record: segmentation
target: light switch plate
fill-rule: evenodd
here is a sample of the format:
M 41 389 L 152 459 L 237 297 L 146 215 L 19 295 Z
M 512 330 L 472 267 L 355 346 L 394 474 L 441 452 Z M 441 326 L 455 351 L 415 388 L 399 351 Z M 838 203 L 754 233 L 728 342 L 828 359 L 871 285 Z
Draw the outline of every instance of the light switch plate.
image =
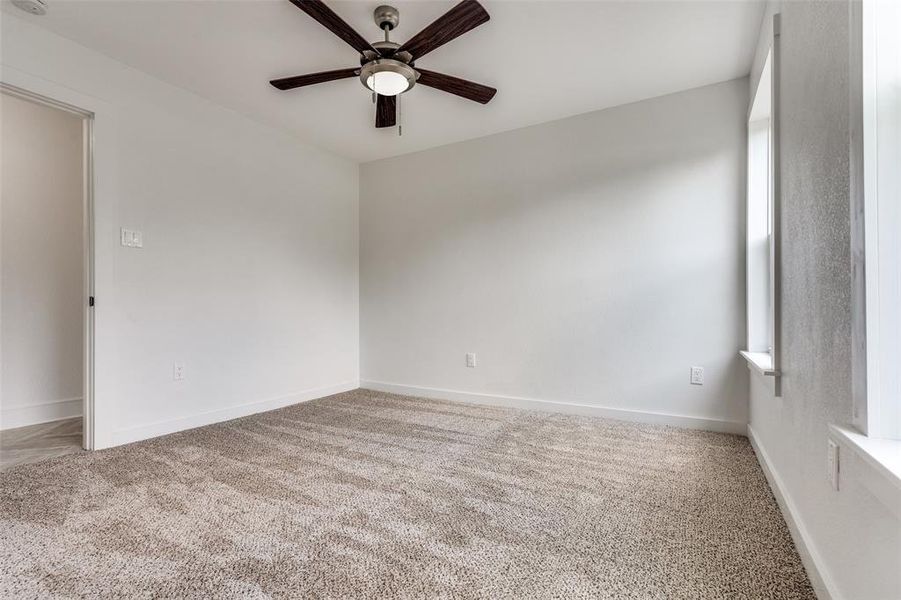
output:
M 184 380 L 185 372 L 183 363 L 176 361 L 173 365 L 173 381 L 179 381 Z
M 466 356 L 466 366 L 472 368 L 476 367 L 477 363 L 476 358 L 476 354 L 474 353 L 467 353 Z
M 143 239 L 142 232 L 125 228 L 120 228 L 120 244 L 125 247 L 132 247 L 143 248 Z
M 690 373 L 690 383 L 694 385 L 704 385 L 704 367 L 692 366 Z

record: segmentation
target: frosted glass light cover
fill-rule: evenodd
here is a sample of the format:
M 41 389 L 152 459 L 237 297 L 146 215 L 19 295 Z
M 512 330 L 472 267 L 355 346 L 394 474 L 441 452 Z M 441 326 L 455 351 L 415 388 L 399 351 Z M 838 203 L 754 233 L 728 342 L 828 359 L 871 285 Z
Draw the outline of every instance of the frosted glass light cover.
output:
M 390 71 L 380 71 L 369 76 L 367 80 L 367 87 L 378 94 L 385 96 L 395 96 L 407 90 L 409 86 L 406 77 L 398 73 Z

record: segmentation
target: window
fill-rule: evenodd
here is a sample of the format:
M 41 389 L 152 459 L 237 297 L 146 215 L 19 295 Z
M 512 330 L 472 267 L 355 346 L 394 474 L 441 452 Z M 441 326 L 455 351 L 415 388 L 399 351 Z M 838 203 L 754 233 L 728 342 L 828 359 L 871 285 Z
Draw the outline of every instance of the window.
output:
M 775 142 L 776 120 L 773 113 L 774 52 L 778 43 L 778 29 L 774 44 L 767 56 L 751 107 L 748 123 L 747 234 L 747 350 L 741 354 L 762 374 L 776 376 L 775 393 L 780 395 L 776 341 L 778 337 L 778 250 L 776 209 L 777 185 L 775 166 L 777 148 Z
M 857 472 L 854 477 L 901 519 L 901 375 L 901 202 L 901 71 L 901 41 L 896 34 L 901 28 L 901 4 L 894 0 L 864 0 L 851 4 L 850 57 L 850 153 L 852 290 L 851 338 L 853 425 L 830 424 L 830 437 L 861 460 L 850 463 Z
M 747 258 L 748 352 L 770 354 L 773 346 L 773 307 L 771 294 L 772 194 L 772 162 L 771 81 L 771 52 L 767 58 L 753 102 L 748 124 L 747 234 Z
M 854 425 L 871 438 L 901 439 L 901 167 L 901 35 L 901 4 L 893 0 L 867 0 L 861 4 L 861 78 L 862 123 L 859 143 L 863 158 L 857 162 L 860 174 L 855 187 L 857 206 L 863 205 L 864 307 L 866 379 L 864 394 L 855 395 Z

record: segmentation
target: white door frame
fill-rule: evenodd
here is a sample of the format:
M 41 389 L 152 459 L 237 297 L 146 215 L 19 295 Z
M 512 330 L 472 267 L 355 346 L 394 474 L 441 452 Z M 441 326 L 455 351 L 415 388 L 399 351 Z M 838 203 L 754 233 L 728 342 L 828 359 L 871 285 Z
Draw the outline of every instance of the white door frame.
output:
M 64 111 L 82 118 L 84 147 L 83 152 L 83 241 L 83 309 L 84 313 L 83 346 L 83 447 L 88 450 L 94 450 L 94 253 L 94 112 L 47 97 L 4 82 L 0 81 L 0 92 L 15 97 Z

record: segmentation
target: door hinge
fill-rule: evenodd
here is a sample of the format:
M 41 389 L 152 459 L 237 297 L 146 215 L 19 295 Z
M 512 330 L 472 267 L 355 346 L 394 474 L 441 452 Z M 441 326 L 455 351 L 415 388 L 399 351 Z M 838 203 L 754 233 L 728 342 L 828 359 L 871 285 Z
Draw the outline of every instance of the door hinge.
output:
M 92 307 L 95 305 L 95 300 L 94 296 L 90 296 L 89 299 L 89 306 Z

